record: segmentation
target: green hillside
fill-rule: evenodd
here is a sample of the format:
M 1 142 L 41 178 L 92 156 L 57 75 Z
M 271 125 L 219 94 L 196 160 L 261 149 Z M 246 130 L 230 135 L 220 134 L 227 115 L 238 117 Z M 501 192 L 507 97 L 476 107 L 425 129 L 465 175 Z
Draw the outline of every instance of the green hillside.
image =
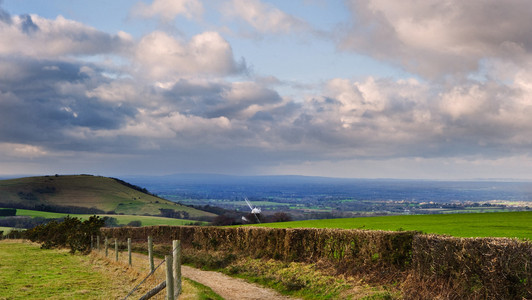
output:
M 532 211 L 520 212 L 482 213 L 452 214 L 424 215 L 412 215 L 335 219 L 301 221 L 274 223 L 255 225 L 253 226 L 260 226 L 280 228 L 332 228 L 355 229 L 389 230 L 393 231 L 400 230 L 413 230 L 428 233 L 450 235 L 458 237 L 496 237 L 523 238 L 532 239 Z
M 111 178 L 87 175 L 66 175 L 60 176 L 28 177 L 8 180 L 0 180 L 0 207 L 15 204 L 23 205 L 27 208 L 32 208 L 40 205 L 57 206 L 72 206 L 98 209 L 107 212 L 113 211 L 117 214 L 136 215 L 160 215 L 160 209 L 170 209 L 180 212 L 186 212 L 192 218 L 216 215 L 182 205 L 144 193 L 139 189 L 135 189 L 122 182 Z

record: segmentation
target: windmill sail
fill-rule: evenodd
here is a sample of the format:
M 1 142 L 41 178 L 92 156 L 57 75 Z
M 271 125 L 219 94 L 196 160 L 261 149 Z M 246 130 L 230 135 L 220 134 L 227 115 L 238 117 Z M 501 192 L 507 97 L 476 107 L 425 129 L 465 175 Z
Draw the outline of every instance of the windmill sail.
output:
M 261 213 L 261 209 L 256 207 L 253 207 L 247 198 L 246 196 L 244 199 L 247 204 L 251 210 L 251 212 L 255 217 L 258 223 L 261 223 L 260 220 L 257 215 Z

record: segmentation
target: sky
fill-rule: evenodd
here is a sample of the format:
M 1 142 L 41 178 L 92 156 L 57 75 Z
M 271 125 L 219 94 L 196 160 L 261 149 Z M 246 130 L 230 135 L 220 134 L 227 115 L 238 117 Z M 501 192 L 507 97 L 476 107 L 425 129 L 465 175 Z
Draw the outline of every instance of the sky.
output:
M 0 175 L 29 174 L 162 175 L 180 173 L 209 173 L 251 175 L 298 175 L 359 178 L 458 179 L 532 178 L 532 7 L 527 0 L 498 1 L 418 0 L 302 0 L 280 1 L 252 0 L 115 0 L 111 1 L 31 0 L 0 0 Z

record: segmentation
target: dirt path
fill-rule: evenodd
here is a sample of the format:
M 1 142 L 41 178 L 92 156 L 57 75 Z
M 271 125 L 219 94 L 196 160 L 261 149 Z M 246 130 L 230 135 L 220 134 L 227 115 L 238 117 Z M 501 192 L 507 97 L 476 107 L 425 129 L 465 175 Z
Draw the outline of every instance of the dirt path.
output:
M 256 284 L 246 282 L 243 279 L 235 278 L 229 276 L 218 272 L 210 271 L 205 271 L 187 266 L 182 266 L 182 276 L 190 279 L 209 287 L 217 294 L 227 300 L 260 300 L 264 299 L 273 300 L 279 300 L 298 299 L 293 297 L 284 296 L 274 290 L 262 287 Z M 132 253 L 134 260 L 134 265 L 138 265 L 135 261 L 143 261 L 141 265 L 143 270 L 147 272 L 148 270 L 148 256 L 140 253 Z M 155 258 L 155 265 L 157 265 L 163 260 Z
M 284 296 L 273 290 L 265 288 L 255 284 L 250 283 L 238 278 L 234 278 L 218 272 L 209 271 L 205 271 L 186 266 L 182 266 L 182 275 L 187 278 L 191 279 L 211 288 L 216 293 L 225 299 L 230 300 L 235 299 L 248 300 L 269 299 L 273 300 L 290 299 L 295 299 L 290 297 Z

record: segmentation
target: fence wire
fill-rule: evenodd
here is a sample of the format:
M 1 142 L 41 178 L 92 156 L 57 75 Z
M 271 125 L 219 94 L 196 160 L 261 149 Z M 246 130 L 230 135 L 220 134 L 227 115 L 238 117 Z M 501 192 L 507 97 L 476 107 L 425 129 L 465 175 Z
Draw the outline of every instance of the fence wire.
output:
M 123 300 L 125 300 L 135 292 L 150 276 L 154 274 L 159 267 L 164 263 L 165 263 L 166 259 L 163 259 L 154 269 L 154 270 L 150 272 L 147 276 L 124 297 Z M 178 248 L 173 248 L 172 252 L 172 256 L 177 249 Z

